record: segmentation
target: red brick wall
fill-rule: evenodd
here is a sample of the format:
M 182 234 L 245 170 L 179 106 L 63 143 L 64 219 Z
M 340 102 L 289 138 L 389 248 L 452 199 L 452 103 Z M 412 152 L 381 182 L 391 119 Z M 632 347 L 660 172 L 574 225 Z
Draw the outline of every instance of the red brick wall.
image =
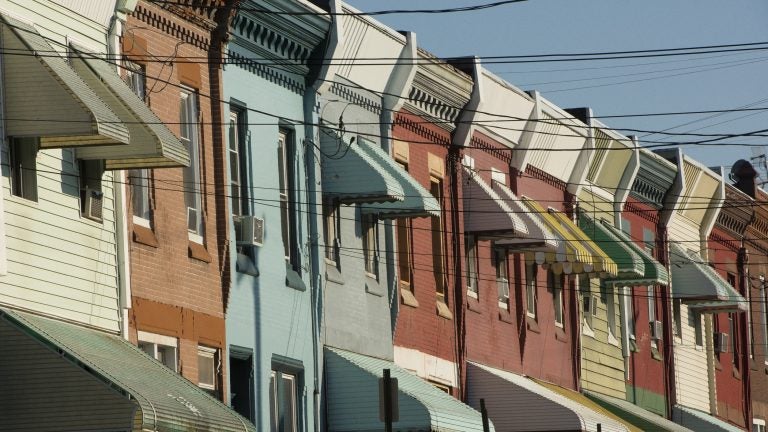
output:
M 134 237 L 130 250 L 133 309 L 130 314 L 130 337 L 135 343 L 137 329 L 179 337 L 181 374 L 194 382 L 198 381 L 196 349 L 198 344 L 223 348 L 225 340 L 223 287 L 220 258 L 226 242 L 218 236 L 217 224 L 224 221 L 226 211 L 217 204 L 213 187 L 216 170 L 222 170 L 221 157 L 215 158 L 223 152 L 220 127 L 213 128 L 211 92 L 207 59 L 211 30 L 200 27 L 148 2 L 140 1 L 136 11 L 129 17 L 123 33 L 123 49 L 133 61 L 145 64 L 147 76 L 147 101 L 152 110 L 178 135 L 180 84 L 199 91 L 198 108 L 202 115 L 200 131 L 202 198 L 204 213 L 204 248 L 195 248 L 188 239 L 182 168 L 156 169 L 151 174 L 153 179 L 150 204 L 153 212 L 152 231 L 133 225 L 129 216 L 129 227 Z M 192 59 L 202 63 L 179 63 L 165 64 L 155 59 L 175 58 Z M 130 206 L 130 189 L 126 189 Z
M 768 276 L 768 232 L 765 225 L 768 220 L 768 209 L 764 206 L 755 207 L 755 220 L 747 229 L 745 236 L 745 246 L 748 252 L 749 262 L 748 266 L 752 317 L 753 338 L 755 342 L 754 351 L 755 355 L 750 364 L 750 384 L 753 418 L 768 419 L 768 369 L 766 353 L 767 348 L 764 344 L 764 323 L 767 318 L 760 304 L 765 301 L 761 290 L 760 275 Z M 768 197 L 763 193 L 758 193 L 756 200 L 764 203 Z

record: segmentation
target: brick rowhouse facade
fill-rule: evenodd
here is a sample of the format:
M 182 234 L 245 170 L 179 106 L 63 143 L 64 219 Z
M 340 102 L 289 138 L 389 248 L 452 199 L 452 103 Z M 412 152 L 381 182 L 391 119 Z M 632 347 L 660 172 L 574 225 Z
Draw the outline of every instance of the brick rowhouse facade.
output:
M 178 345 L 177 371 L 192 382 L 198 383 L 198 350 L 200 346 L 217 350 L 215 364 L 224 364 L 219 361 L 225 342 L 224 311 L 227 275 L 226 233 L 227 227 L 220 102 L 220 52 L 223 39 L 216 31 L 217 24 L 214 18 L 228 15 L 228 9 L 221 7 L 224 2 L 210 2 L 198 9 L 185 6 L 160 6 L 141 0 L 132 15 L 128 17 L 122 38 L 123 53 L 126 59 L 143 67 L 146 74 L 146 102 L 177 137 L 181 132 L 181 94 L 184 89 L 195 99 L 199 115 L 197 123 L 199 176 L 202 226 L 200 237 L 194 238 L 188 232 L 188 213 L 184 194 L 193 186 L 184 180 L 183 169 L 150 170 L 148 191 L 150 212 L 149 224 L 136 223 L 136 218 L 129 218 L 132 309 L 129 314 L 129 338 L 134 344 L 139 342 L 138 331 L 176 338 Z M 215 392 L 218 398 L 226 400 L 225 371 L 218 369 Z M 128 187 L 129 203 L 133 188 Z
M 717 403 L 717 416 L 741 427 L 751 427 L 749 416 L 749 381 L 750 369 L 746 336 L 748 314 L 743 312 L 713 314 L 713 332 L 728 334 L 728 352 L 719 352 L 715 347 L 715 380 Z M 734 287 L 738 292 L 746 297 L 747 277 L 745 264 L 746 250 L 743 246 L 743 232 L 752 219 L 753 213 L 749 198 L 733 186 L 725 185 L 726 197 L 716 223 L 709 237 L 710 263 L 726 281 Z

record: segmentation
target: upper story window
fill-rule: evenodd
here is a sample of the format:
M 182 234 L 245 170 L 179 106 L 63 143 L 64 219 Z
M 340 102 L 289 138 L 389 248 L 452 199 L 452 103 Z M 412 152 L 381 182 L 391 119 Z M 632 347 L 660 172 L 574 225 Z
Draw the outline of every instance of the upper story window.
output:
M 248 215 L 250 210 L 249 206 L 250 190 L 247 159 L 248 154 L 245 137 L 245 114 L 242 110 L 232 109 L 230 113 L 228 133 L 228 151 L 230 178 L 230 197 L 233 216 L 241 216 Z
M 39 146 L 36 138 L 9 138 L 9 145 L 10 172 L 11 194 L 29 200 L 34 201 L 38 201 L 36 159 Z
M 507 253 L 505 249 L 493 247 L 494 264 L 496 272 L 497 293 L 498 299 L 498 306 L 503 309 L 509 309 L 509 284 L 507 266 Z
M 655 321 L 657 321 L 656 306 L 656 301 L 655 290 L 654 286 L 647 287 L 648 305 L 648 314 L 649 326 L 654 326 Z M 659 335 L 654 335 L 651 339 L 651 347 L 658 350 L 658 345 Z
M 365 265 L 365 270 L 368 275 L 378 279 L 378 244 L 377 221 L 373 215 L 368 214 L 362 216 L 361 223 L 363 250 Z
M 128 61 L 124 61 L 124 79 L 129 88 L 142 100 L 145 100 L 146 96 L 146 71 L 145 67 L 136 63 Z
M 173 371 L 178 373 L 178 340 L 173 337 L 138 331 L 138 347 L 147 354 L 160 362 Z
M 538 265 L 534 262 L 526 264 L 526 310 L 527 316 L 535 319 L 537 316 L 537 293 Z
M 555 272 L 548 272 L 548 279 L 553 298 L 554 312 L 554 321 L 556 326 L 562 328 L 564 327 L 564 310 L 563 291 L 562 287 L 561 276 L 553 273 Z
M 288 130 L 280 129 L 278 137 L 278 167 L 281 231 L 284 248 L 284 254 L 286 261 L 294 271 L 299 271 L 299 257 L 298 253 L 299 247 L 297 235 L 296 209 L 296 174 L 294 165 L 295 157 L 295 148 L 292 135 Z
M 216 398 L 218 399 L 220 362 L 219 363 L 218 349 L 199 345 L 197 354 L 198 362 L 198 386 Z
M 324 233 L 325 243 L 325 256 L 326 260 L 334 265 L 338 266 L 340 261 L 339 257 L 340 249 L 339 231 L 340 223 L 340 206 L 337 201 L 330 199 L 326 199 L 323 203 Z
M 398 273 L 400 288 L 413 291 L 412 274 L 412 227 L 410 218 L 398 218 L 396 221 L 396 234 L 398 269 Z M 396 161 L 404 171 L 408 172 L 408 164 L 402 161 Z
M 140 225 L 149 228 L 151 227 L 152 211 L 150 205 L 150 170 L 146 169 L 129 170 L 129 181 L 131 188 L 131 196 L 133 219 L 134 224 Z
M 299 388 L 299 378 L 298 374 L 291 372 L 273 369 L 270 375 L 270 391 L 269 395 L 270 413 L 270 432 L 298 432 L 299 415 L 297 400 Z
M 79 173 L 80 204 L 82 217 L 90 219 L 99 222 L 103 221 L 103 202 L 102 179 L 104 171 L 104 164 L 102 160 L 79 160 L 78 165 Z
M 436 294 L 439 300 L 445 302 L 446 292 L 446 277 L 444 269 L 445 251 L 443 240 L 443 225 L 441 216 L 431 216 L 431 236 L 432 250 L 433 272 L 435 280 L 435 284 Z M 442 206 L 443 200 L 443 180 L 434 176 L 430 176 L 430 192 Z
M 465 234 L 466 264 L 467 288 L 468 295 L 478 300 L 479 296 L 478 278 L 477 269 L 477 240 L 475 236 L 470 234 Z
M 202 180 L 200 164 L 201 152 L 199 140 L 199 113 L 196 91 L 184 87 L 180 94 L 180 139 L 187 148 L 190 156 L 190 166 L 183 168 L 184 194 L 185 203 L 187 210 L 187 225 L 191 240 L 202 243 L 204 234 L 203 228 L 202 189 Z

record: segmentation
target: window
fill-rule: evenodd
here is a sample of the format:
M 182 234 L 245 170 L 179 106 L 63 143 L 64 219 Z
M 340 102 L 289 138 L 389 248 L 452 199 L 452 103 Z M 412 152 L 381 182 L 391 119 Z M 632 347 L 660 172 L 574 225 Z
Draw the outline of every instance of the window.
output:
M 297 396 L 298 387 L 296 375 L 272 369 L 270 377 L 270 392 L 269 396 L 270 408 L 270 416 L 271 432 L 297 432 L 298 428 L 298 419 Z
M 628 333 L 630 339 L 635 340 L 636 338 L 636 318 L 634 310 L 634 292 L 635 291 L 631 290 L 632 295 L 629 298 L 627 302 L 627 311 Z
M 765 278 L 764 274 L 759 276 L 760 284 L 761 300 L 760 304 L 761 306 L 763 342 L 764 355 L 765 359 L 765 363 L 768 364 L 768 290 L 766 289 Z
M 190 240 L 202 243 L 203 239 L 202 189 L 200 163 L 200 155 L 198 125 L 199 115 L 196 92 L 189 89 L 182 89 L 180 95 L 180 140 L 187 147 L 190 157 L 190 166 L 183 168 L 184 193 L 185 205 L 187 209 L 187 223 Z
M 253 382 L 253 353 L 230 346 L 229 371 L 229 379 L 230 399 L 232 408 L 238 413 L 252 422 L 255 422 Z
M 766 432 L 766 421 L 762 419 L 753 419 L 752 432 Z
M 131 194 L 133 217 L 133 223 L 150 228 L 150 223 L 152 216 L 150 205 L 149 192 L 149 175 L 150 171 L 147 169 L 137 169 L 129 171 L 129 181 L 131 188 Z
M 363 247 L 363 251 L 366 273 L 374 278 L 378 278 L 378 246 L 377 223 L 374 215 L 367 214 L 362 216 L 361 221 Z
M 595 298 L 592 294 L 591 289 L 591 282 L 588 275 L 584 274 L 579 274 L 579 289 L 582 300 L 582 308 L 584 329 L 587 334 L 594 337 L 593 328 L 593 313 Z
M 703 345 L 703 333 L 701 315 L 700 313 L 694 310 L 689 309 L 689 325 L 694 326 L 694 342 L 697 347 L 701 348 Z
M 645 228 L 643 230 L 643 238 L 645 250 L 653 257 L 655 257 L 656 244 L 655 235 L 655 231 Z
M 528 316 L 535 319 L 537 315 L 537 281 L 538 265 L 535 263 L 529 263 L 526 267 L 526 312 Z
M 562 284 L 560 275 L 555 275 L 554 272 L 548 272 L 548 284 L 552 293 L 554 312 L 554 319 L 556 327 L 564 328 L 564 319 L 563 296 Z
M 647 286 L 648 308 L 648 312 L 649 328 L 654 325 L 654 323 L 657 319 L 656 309 L 656 305 L 655 286 Z M 654 349 L 658 349 L 658 343 L 657 341 L 658 337 L 651 337 L 651 347 Z
M 621 228 L 624 233 L 630 238 L 632 238 L 631 229 L 631 221 L 625 218 L 621 218 Z
M 145 68 L 141 65 L 128 61 L 124 61 L 124 68 L 125 72 L 124 79 L 129 88 L 142 100 L 145 100 L 146 96 L 146 75 Z
M 443 240 L 443 231 L 442 218 L 439 216 L 431 216 L 431 223 L 432 256 L 433 260 L 433 272 L 435 279 L 436 294 L 439 300 L 445 302 L 446 290 L 446 283 L 444 267 L 445 252 Z M 442 209 L 443 195 L 442 191 L 443 187 L 442 180 L 430 175 L 430 192 L 440 204 Z
M 673 328 L 674 330 L 674 334 L 679 337 L 682 337 L 682 331 L 681 310 L 681 306 L 682 300 L 678 298 L 679 299 L 673 299 L 673 316 L 674 324 Z
M 478 299 L 479 295 L 477 268 L 477 238 L 473 235 L 465 234 L 466 262 L 467 292 L 469 296 Z M 498 278 L 498 268 L 497 270 L 497 280 Z
M 100 222 L 102 221 L 103 211 L 103 207 L 102 177 L 104 172 L 104 165 L 102 160 L 79 160 L 78 165 L 81 215 L 85 218 Z
M 9 141 L 9 148 L 11 193 L 16 196 L 33 201 L 38 201 L 37 186 L 37 179 L 36 160 L 38 149 L 38 144 L 36 138 L 11 138 Z
M 603 285 L 605 295 L 605 299 L 607 319 L 608 338 L 609 342 L 613 342 L 617 341 L 616 337 L 617 333 L 616 326 L 616 315 L 615 300 L 614 287 L 605 285 Z
M 731 346 L 732 360 L 734 368 L 739 369 L 739 363 L 738 359 L 739 355 L 738 348 L 736 333 L 736 317 L 734 313 L 728 313 L 728 329 L 729 339 Z
M 138 347 L 147 354 L 160 362 L 170 369 L 177 373 L 178 370 L 178 343 L 176 338 L 172 337 L 154 334 L 141 331 L 138 331 Z
M 247 149 L 244 137 L 244 112 L 233 108 L 230 113 L 228 148 L 230 179 L 230 190 L 229 192 L 232 205 L 232 216 L 243 216 L 249 214 L 249 203 L 250 193 L 247 158 Z
M 327 198 L 323 203 L 324 232 L 325 250 L 325 258 L 330 262 L 337 266 L 339 263 L 339 250 L 340 244 L 338 236 L 340 219 L 339 214 L 340 210 L 338 202 Z
M 278 140 L 279 197 L 280 203 L 281 227 L 282 239 L 284 247 L 284 252 L 286 261 L 294 271 L 298 272 L 300 267 L 299 263 L 297 250 L 298 244 L 294 244 L 297 240 L 297 230 L 295 218 L 296 205 L 295 194 L 295 170 L 294 165 L 295 157 L 293 141 L 290 132 L 284 129 L 280 129 Z
M 450 395 L 451 393 L 451 386 L 430 380 L 428 382 L 438 389 L 439 390 L 445 393 Z
M 499 307 L 503 309 L 509 309 L 509 289 L 507 257 L 507 253 L 505 249 L 493 247 L 494 266 L 496 271 L 496 277 L 498 301 Z
M 399 218 L 396 222 L 398 269 L 400 284 L 400 288 L 412 290 L 412 277 L 411 254 L 411 240 L 412 236 L 411 221 L 409 218 Z
M 203 346 L 198 346 L 198 386 L 214 397 L 218 398 L 218 372 L 219 370 L 217 349 Z

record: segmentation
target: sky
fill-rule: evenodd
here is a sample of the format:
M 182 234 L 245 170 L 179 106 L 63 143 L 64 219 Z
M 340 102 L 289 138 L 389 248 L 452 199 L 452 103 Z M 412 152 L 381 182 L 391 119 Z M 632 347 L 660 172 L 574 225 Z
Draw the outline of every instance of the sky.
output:
M 620 51 L 764 42 L 768 42 L 768 0 L 655 0 L 635 1 L 603 0 L 529 0 L 484 10 L 446 14 L 402 14 L 376 16 L 378 20 L 395 29 L 415 31 L 420 46 L 440 57 L 518 55 Z M 689 56 L 596 61 L 522 64 L 484 64 L 488 69 L 523 90 L 536 90 L 562 108 L 591 107 L 595 116 L 727 109 L 768 106 L 768 49 L 734 53 L 720 53 Z M 768 110 L 717 115 L 705 114 L 678 116 L 613 118 L 601 120 L 614 129 L 626 128 L 659 131 L 702 133 L 744 133 L 768 128 Z M 346 0 L 353 6 L 364 11 L 388 9 L 435 9 L 490 3 L 490 0 Z M 708 166 L 726 166 L 728 170 L 737 159 L 753 157 L 753 146 L 684 146 L 684 152 Z M 691 141 L 702 138 L 626 132 L 647 140 Z M 761 146 L 768 143 L 768 137 L 739 137 L 730 141 Z

